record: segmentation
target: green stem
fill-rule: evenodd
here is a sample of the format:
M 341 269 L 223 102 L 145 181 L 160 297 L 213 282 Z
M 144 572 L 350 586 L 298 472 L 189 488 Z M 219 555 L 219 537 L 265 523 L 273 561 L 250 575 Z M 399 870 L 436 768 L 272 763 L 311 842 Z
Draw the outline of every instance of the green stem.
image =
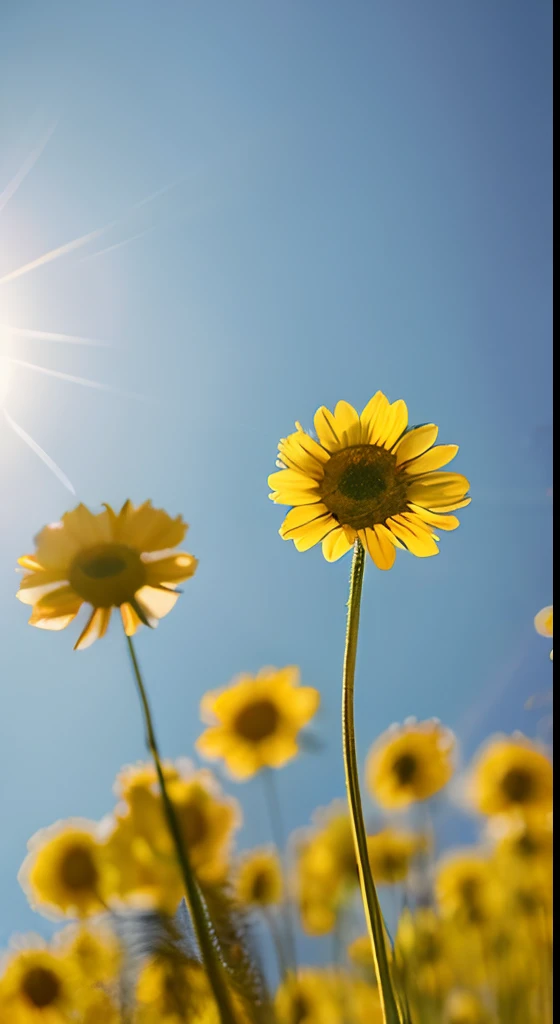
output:
M 224 975 L 211 934 L 207 913 L 190 862 L 187 849 L 182 836 L 176 812 L 168 793 L 158 747 L 153 726 L 151 711 L 131 636 L 127 636 L 127 643 L 143 714 L 146 733 L 146 741 L 153 758 L 159 782 L 164 810 L 171 835 L 175 846 L 202 959 L 219 1013 L 220 1024 L 236 1024 L 236 1019 Z
M 272 838 L 278 850 L 284 879 L 284 893 L 281 908 L 281 914 L 283 919 L 286 945 L 291 968 L 293 972 L 297 972 L 297 956 L 294 930 L 288 895 L 289 875 L 286 859 L 285 840 L 285 832 L 280 802 L 272 771 L 272 769 L 264 768 L 261 773 L 265 793 L 265 797 L 270 824 Z
M 357 539 L 355 543 L 350 580 L 345 651 L 343 668 L 342 719 L 343 750 L 348 800 L 357 858 L 362 896 L 367 924 L 370 937 L 383 1015 L 384 1024 L 400 1024 L 400 1017 L 392 981 L 386 947 L 384 923 L 369 863 L 366 834 L 361 801 L 356 751 L 353 698 L 361 597 L 363 580 L 365 553 L 361 542 Z

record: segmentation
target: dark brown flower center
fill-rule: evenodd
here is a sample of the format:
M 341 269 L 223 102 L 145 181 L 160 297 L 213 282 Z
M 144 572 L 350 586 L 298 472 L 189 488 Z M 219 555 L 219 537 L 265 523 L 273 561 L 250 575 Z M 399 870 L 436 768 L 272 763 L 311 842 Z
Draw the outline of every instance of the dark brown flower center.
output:
M 265 903 L 269 901 L 270 891 L 269 878 L 265 870 L 261 870 L 256 872 L 252 882 L 252 900 L 256 903 Z
M 182 810 L 181 816 L 183 833 L 186 842 L 189 847 L 195 846 L 204 841 L 208 833 L 208 824 L 207 817 L 201 809 L 196 804 L 187 804 Z
M 98 874 L 95 863 L 89 850 L 83 847 L 77 846 L 66 853 L 61 863 L 61 876 L 66 887 L 72 890 L 93 890 L 97 884 Z
M 511 768 L 504 776 L 502 780 L 502 789 L 508 799 L 515 803 L 524 803 L 531 799 L 534 792 L 534 780 L 532 775 L 528 771 L 518 768 Z
M 235 720 L 235 730 L 242 738 L 251 742 L 259 742 L 273 735 L 279 723 L 280 715 L 277 707 L 271 700 L 263 699 L 249 704 L 240 711 Z
M 418 768 L 418 762 L 416 757 L 410 754 L 403 754 L 396 758 L 393 764 L 393 772 L 401 786 L 406 786 L 412 784 L 417 774 Z
M 310 1007 L 308 999 L 299 993 L 294 996 L 292 1004 L 291 1024 L 304 1024 L 310 1012 Z
M 138 552 L 124 545 L 118 544 L 104 544 L 83 551 L 75 559 L 70 569 L 69 582 L 78 595 L 95 607 L 106 607 L 117 606 L 131 600 L 135 594 L 146 582 L 146 569 Z
M 54 972 L 47 968 L 37 966 L 32 968 L 25 974 L 22 985 L 23 994 L 34 1007 L 42 1009 L 52 1005 L 57 999 L 61 992 L 60 981 Z
M 395 456 L 385 449 L 372 445 L 357 445 L 334 453 L 324 467 L 324 477 L 320 485 L 320 493 L 323 501 L 341 524 L 350 526 L 355 529 L 361 529 L 382 523 L 391 516 L 407 511 L 407 488 L 406 477 L 397 471 Z
M 428 932 L 418 933 L 417 940 L 417 945 L 416 949 L 418 958 L 422 963 L 435 963 L 439 958 L 442 951 L 442 946 L 441 942 L 437 936 Z

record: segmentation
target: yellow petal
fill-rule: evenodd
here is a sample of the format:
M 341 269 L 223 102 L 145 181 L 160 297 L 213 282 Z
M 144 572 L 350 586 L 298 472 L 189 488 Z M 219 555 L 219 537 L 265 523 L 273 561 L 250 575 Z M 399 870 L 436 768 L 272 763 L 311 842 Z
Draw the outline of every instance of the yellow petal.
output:
M 553 637 L 553 605 L 542 608 L 534 618 L 534 625 L 536 630 L 541 636 L 548 637 Z
M 387 434 L 390 423 L 392 419 L 392 407 L 384 394 L 379 403 L 375 419 L 371 422 L 369 430 L 369 443 L 374 444 L 380 444 L 383 437 Z
M 380 441 L 387 450 L 391 449 L 402 435 L 408 424 L 408 410 L 405 402 L 401 399 L 392 404 L 390 408 L 390 416 L 385 425 L 383 435 Z
M 382 570 L 389 570 L 394 563 L 396 555 L 395 547 L 381 534 L 377 534 L 374 529 L 368 529 L 359 531 L 359 536 L 362 543 L 376 566 Z
M 317 489 L 317 481 L 306 475 L 293 470 L 286 469 L 269 475 L 268 480 L 268 484 L 271 489 L 281 492 L 285 490 L 296 491 L 312 492 Z
M 315 687 L 306 687 L 296 686 L 290 696 L 290 707 L 291 717 L 296 723 L 299 728 L 307 724 L 317 711 L 320 704 L 320 693 Z
M 119 513 L 116 529 L 118 539 L 141 552 L 161 551 L 175 548 L 184 538 L 187 528 L 181 516 L 172 519 L 164 510 L 152 508 L 152 504 L 149 500 L 138 507 L 133 506 L 131 502 L 127 501 Z
M 436 508 L 441 505 L 448 505 L 454 502 L 463 500 L 469 488 L 469 482 L 462 474 L 434 472 L 412 480 L 407 489 L 407 496 L 408 500 L 427 508 Z
M 362 440 L 362 429 L 359 415 L 355 409 L 347 402 L 343 401 L 339 401 L 335 408 L 334 416 L 337 432 L 342 442 L 346 446 L 359 445 Z
M 280 441 L 278 446 L 279 456 L 282 462 L 289 468 L 311 477 L 316 480 L 323 479 L 323 465 L 330 457 L 328 452 L 312 438 L 302 430 L 298 430 L 287 438 Z
M 323 503 L 319 502 L 312 505 L 308 505 L 291 509 L 285 518 L 280 530 L 280 536 L 284 538 L 291 537 L 309 524 L 314 522 L 327 515 L 330 517 L 329 511 Z
M 376 532 L 379 536 L 383 535 L 382 536 L 391 543 L 397 548 L 403 550 L 407 550 L 405 547 L 387 527 L 383 524 L 376 524 L 374 528 Z
M 447 504 L 442 504 L 438 502 L 430 503 L 429 508 L 439 514 L 455 511 L 467 506 L 473 500 L 469 497 L 462 500 L 452 501 Z
M 124 630 L 127 636 L 133 636 L 141 624 L 141 620 L 130 604 L 126 603 L 120 606 L 120 609 Z
M 362 411 L 360 418 L 362 425 L 363 443 L 371 443 L 371 436 L 373 430 L 376 426 L 379 415 L 384 416 L 389 404 L 387 397 L 379 390 L 370 400 Z
M 191 555 L 180 552 L 173 556 L 146 562 L 146 580 L 148 585 L 153 586 L 181 583 L 194 575 L 199 561 Z
M 111 615 L 112 608 L 98 608 L 94 610 L 74 647 L 74 650 L 83 650 L 90 646 L 98 639 L 102 638 L 107 631 Z
M 426 424 L 408 431 L 398 443 L 395 449 L 397 466 L 401 465 L 405 462 L 417 457 L 426 451 L 434 444 L 438 434 L 438 429 L 436 425 L 432 424 Z
M 179 597 L 179 592 L 175 591 L 153 586 L 144 586 L 135 594 L 135 598 L 141 609 L 145 612 L 148 619 L 160 620 L 171 611 Z
M 329 513 L 327 516 L 308 525 L 294 538 L 294 544 L 297 550 L 301 552 L 308 550 L 320 541 L 324 539 L 326 535 L 337 528 L 337 524 L 333 517 Z
M 44 568 L 41 563 L 37 561 L 35 557 L 31 555 L 24 555 L 18 559 L 18 565 L 30 571 L 35 572 L 43 571 Z
M 434 471 L 449 463 L 456 455 L 458 451 L 458 445 L 437 445 L 407 464 L 404 468 L 404 472 L 409 475 L 418 475 Z
M 403 542 L 411 553 L 418 557 L 430 557 L 438 554 L 439 550 L 433 537 L 422 530 L 415 531 L 412 524 L 404 522 L 407 524 L 397 522 L 398 517 L 394 517 L 388 521 L 389 528 Z
M 340 527 L 329 534 L 322 542 L 322 549 L 325 559 L 330 562 L 336 561 L 350 550 L 353 545 L 353 535 L 351 540 L 350 537 L 355 532 L 344 528 Z
M 64 529 L 79 543 L 82 548 L 91 547 L 109 542 L 113 539 L 111 525 L 111 520 L 106 510 L 100 513 L 92 513 L 84 504 L 80 504 L 74 509 L 65 514 L 62 518 Z
M 339 434 L 334 416 L 328 408 L 322 406 L 316 412 L 314 418 L 314 428 L 321 445 L 329 451 L 333 452 L 338 450 L 342 445 L 342 440 Z
M 429 525 L 445 531 L 450 531 L 455 529 L 461 524 L 455 516 L 439 514 L 431 512 L 417 505 L 410 503 L 409 508 L 421 519 Z
M 60 570 L 49 570 L 47 571 L 35 572 L 25 576 L 20 583 L 20 589 L 15 596 L 24 604 L 33 605 L 49 592 L 57 589 L 67 581 L 60 578 Z

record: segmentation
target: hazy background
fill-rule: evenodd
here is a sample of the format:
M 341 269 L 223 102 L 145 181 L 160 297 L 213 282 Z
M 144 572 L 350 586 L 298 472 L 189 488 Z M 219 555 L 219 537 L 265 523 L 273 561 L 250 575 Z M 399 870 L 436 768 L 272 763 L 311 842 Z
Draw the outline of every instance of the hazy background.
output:
M 542 0 L 476 2 L 336 0 L 76 3 L 0 2 L 0 194 L 57 118 L 57 127 L 36 165 L 0 215 L 0 277 L 73 239 L 118 220 L 107 232 L 54 262 L 0 285 L 0 324 L 108 341 L 110 347 L 89 347 L 0 333 L 16 359 L 108 385 L 104 392 L 17 366 L 5 404 L 10 416 L 57 461 L 86 503 L 152 500 L 191 523 L 186 548 L 201 559 L 174 614 L 137 641 L 165 754 L 192 753 L 201 695 L 242 671 L 295 662 L 323 697 L 316 729 L 325 747 L 277 774 L 288 827 L 307 824 L 313 808 L 344 794 L 339 735 L 339 690 L 349 558 L 328 566 L 318 548 L 302 556 L 277 536 L 283 512 L 268 501 L 266 477 L 274 468 L 276 444 L 297 419 L 309 427 L 316 407 L 343 398 L 361 407 L 378 388 L 409 403 L 411 423 L 437 421 L 442 441 L 461 444 L 455 468 L 470 477 L 473 499 L 456 534 L 442 536 L 440 557 L 423 561 L 401 554 L 392 573 L 367 569 L 358 672 L 357 714 L 360 762 L 374 737 L 396 719 L 437 715 L 458 732 L 464 759 L 496 728 L 539 734 L 547 708 L 525 711 L 527 697 L 551 690 L 550 644 L 534 633 L 533 616 L 551 597 L 551 4 Z M 50 635 L 26 626 L 27 610 L 15 600 L 15 564 L 41 526 L 73 505 L 73 497 L 0 417 L 0 687 L 0 943 L 15 931 L 48 931 L 49 925 L 30 911 L 15 879 L 31 833 L 70 814 L 98 818 L 112 808 L 111 782 L 121 765 L 145 756 L 141 722 L 120 629 L 85 653 L 72 653 L 78 629 Z M 259 782 L 230 786 L 246 811 L 241 846 L 268 840 Z M 452 811 L 440 816 L 441 843 L 463 842 L 475 833 Z M 169 185 L 174 187 L 135 210 L 134 205 Z M 308 945 L 308 956 L 322 956 L 318 942 Z

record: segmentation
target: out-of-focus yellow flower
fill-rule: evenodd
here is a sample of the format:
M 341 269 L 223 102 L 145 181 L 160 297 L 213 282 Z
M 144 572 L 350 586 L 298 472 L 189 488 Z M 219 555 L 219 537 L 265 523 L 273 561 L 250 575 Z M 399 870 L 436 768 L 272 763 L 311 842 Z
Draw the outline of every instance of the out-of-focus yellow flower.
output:
M 332 975 L 325 971 L 309 969 L 301 969 L 294 975 L 289 975 L 278 988 L 275 1001 L 275 1007 L 278 1024 L 340 1024 L 340 1007 L 333 991 Z
M 393 566 L 397 546 L 423 558 L 438 553 L 436 530 L 454 530 L 459 524 L 457 517 L 445 515 L 468 504 L 469 481 L 459 473 L 437 472 L 454 458 L 458 450 L 456 445 L 434 446 L 439 429 L 431 423 L 407 431 L 408 413 L 405 401 L 399 400 L 391 404 L 382 392 L 377 392 L 360 414 L 345 401 L 338 402 L 333 415 L 325 406 L 319 409 L 313 418 L 317 441 L 296 422 L 296 431 L 278 443 L 278 471 L 269 477 L 270 497 L 276 503 L 293 506 L 281 526 L 280 536 L 293 541 L 298 551 L 305 551 L 321 541 L 325 559 L 333 562 L 346 553 L 358 537 L 378 568 L 386 570 Z
M 376 834 L 367 837 L 369 861 L 374 880 L 378 884 L 395 884 L 404 880 L 408 875 L 413 859 L 425 845 L 423 838 L 418 835 L 393 828 L 386 828 Z
M 491 1018 L 490 1014 L 478 996 L 468 991 L 456 991 L 450 994 L 445 1007 L 444 1024 L 490 1024 Z
M 93 610 L 74 648 L 85 648 L 106 633 L 113 608 L 119 607 L 126 635 L 133 635 L 141 623 L 153 626 L 171 610 L 178 597 L 177 585 L 194 575 L 197 563 L 191 554 L 172 551 L 184 538 L 187 527 L 180 516 L 174 519 L 148 502 L 136 507 L 128 500 L 117 515 L 107 504 L 103 512 L 94 514 L 82 504 L 62 517 L 60 522 L 46 526 L 35 539 L 36 551 L 19 559 L 20 566 L 25 570 L 17 596 L 22 602 L 32 606 L 30 624 L 47 630 L 62 630 L 73 621 L 83 604 L 89 604 Z
M 183 895 L 183 885 L 158 786 L 144 765 L 136 767 L 137 785 L 134 781 L 134 769 L 128 769 L 125 775 L 126 784 L 122 784 L 127 797 L 116 811 L 114 827 L 107 841 L 108 858 L 112 866 L 111 884 L 117 896 L 136 905 L 155 906 L 172 914 Z M 167 789 L 175 810 L 193 869 L 201 881 L 211 883 L 223 880 L 227 870 L 233 831 L 240 823 L 240 813 L 236 800 L 223 796 L 213 774 L 207 770 L 192 771 L 185 767 L 173 778 L 173 768 L 168 768 Z
M 81 819 L 70 819 L 39 831 L 28 842 L 28 854 L 18 874 L 18 879 L 33 908 L 50 917 L 85 917 L 100 913 L 105 909 L 105 865 L 104 848 L 97 836 L 97 824 Z
M 400 916 L 395 941 L 395 959 L 399 973 L 403 979 L 407 990 L 414 989 L 423 996 L 433 997 L 442 995 L 451 982 L 452 976 L 449 945 L 442 920 L 431 908 L 420 908 L 413 913 L 406 911 Z
M 296 876 L 296 893 L 304 930 L 309 934 L 327 934 L 334 926 L 339 909 L 358 886 L 359 878 L 353 836 L 347 808 L 340 801 L 335 801 L 327 808 L 321 809 L 315 814 L 312 828 L 301 836 L 297 845 Z
M 205 972 L 199 963 L 188 959 L 178 950 L 169 949 L 165 954 L 152 957 L 143 966 L 137 978 L 135 995 L 137 1008 L 134 1020 L 135 1024 L 184 1024 L 185 1020 L 192 1024 L 220 1024 L 220 1019 Z M 232 999 L 236 1016 L 236 1024 L 249 1024 L 249 1020 L 239 997 L 232 991 Z
M 549 638 L 553 638 L 553 605 L 544 608 L 535 616 L 534 623 L 536 631 L 542 636 Z M 550 655 L 551 661 L 553 657 L 553 652 L 551 649 Z
M 69 925 L 55 936 L 54 948 L 71 961 L 80 975 L 85 979 L 90 987 L 97 983 L 108 985 L 116 980 L 123 961 L 122 949 L 114 933 L 107 925 L 98 922 L 94 925 L 83 926 Z
M 66 1024 L 82 1007 L 81 988 L 72 964 L 66 959 L 49 950 L 44 944 L 38 943 L 36 948 L 25 948 L 14 953 L 9 959 L 0 980 L 0 1021 L 11 1024 Z
M 320 697 L 316 688 L 299 686 L 299 669 L 289 666 L 283 669 L 263 668 L 255 678 L 244 674 L 229 687 L 206 694 L 201 703 L 201 716 L 210 726 L 199 738 L 196 745 L 202 755 L 212 759 L 223 758 L 231 774 L 238 779 L 247 779 L 264 767 L 279 768 L 298 754 L 297 736 L 300 730 L 311 720 L 319 705 Z
M 469 783 L 469 794 L 474 805 L 482 814 L 491 815 L 518 812 L 529 814 L 537 812 L 547 813 L 552 810 L 553 777 L 551 761 L 544 751 L 520 734 L 510 737 L 498 736 L 485 745 L 474 760 Z
M 491 830 L 494 841 L 494 853 L 499 869 L 510 876 L 529 878 L 541 877 L 551 880 L 553 861 L 552 815 L 523 817 L 508 815 L 492 819 L 495 827 Z
M 122 1016 L 116 1001 L 109 993 L 102 989 L 97 988 L 93 990 L 89 990 L 85 1005 L 77 1019 L 80 1024 L 122 1024 Z
M 239 861 L 236 877 L 236 894 L 239 901 L 244 905 L 251 907 L 261 907 L 265 908 L 279 904 L 282 900 L 283 886 L 282 871 L 278 856 L 273 849 L 252 850 Z
M 400 726 L 394 726 L 381 735 L 371 748 L 366 765 L 366 779 L 369 790 L 376 800 L 387 809 L 403 808 L 413 802 L 428 799 L 441 790 L 451 778 L 454 769 L 453 756 L 455 741 L 453 734 L 436 720 L 421 722 L 411 720 Z
M 455 920 L 457 924 L 483 924 L 496 915 L 503 905 L 503 895 L 493 863 L 488 858 L 474 850 L 464 850 L 447 855 L 439 862 L 435 883 L 436 896 L 442 915 Z

